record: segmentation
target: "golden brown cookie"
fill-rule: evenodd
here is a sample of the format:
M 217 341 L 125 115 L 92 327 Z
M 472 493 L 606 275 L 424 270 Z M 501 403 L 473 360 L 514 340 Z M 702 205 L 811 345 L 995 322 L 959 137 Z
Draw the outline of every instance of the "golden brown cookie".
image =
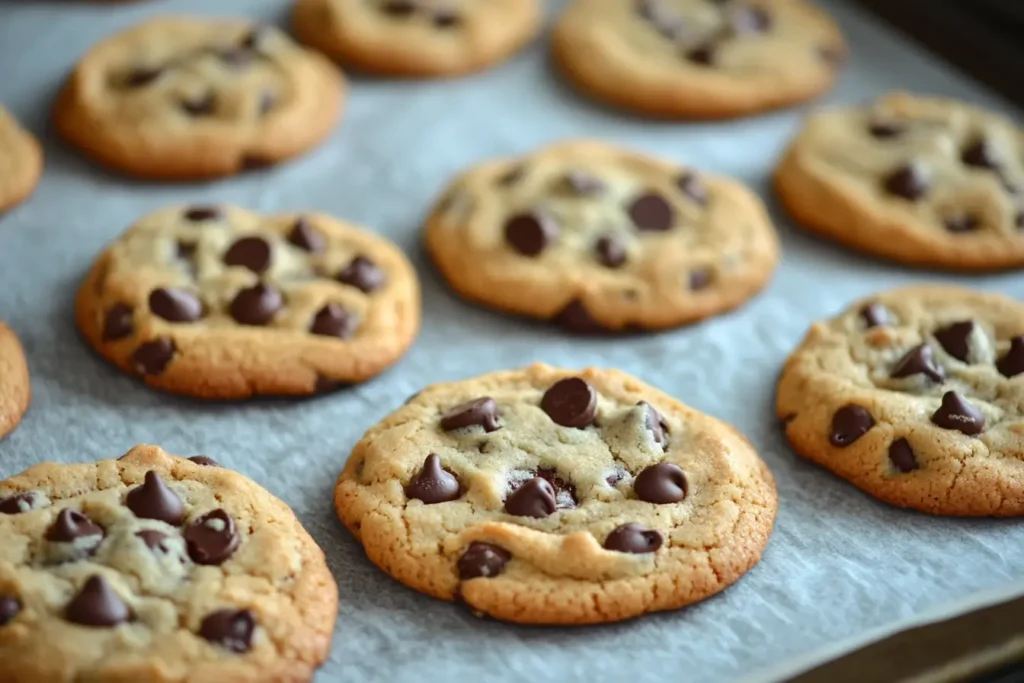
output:
M 338 515 L 362 543 L 369 558 L 384 571 L 414 589 L 445 600 L 459 599 L 477 612 L 514 623 L 571 624 L 610 622 L 693 603 L 725 589 L 758 562 L 772 528 L 778 501 L 772 476 L 751 445 L 734 428 L 697 411 L 620 371 L 589 369 L 578 372 L 537 365 L 427 388 L 367 432 L 354 449 L 334 490 Z
M 394 363 L 408 349 L 420 326 L 420 297 L 417 276 L 402 252 L 385 239 L 320 213 L 263 216 L 235 206 L 170 207 L 142 218 L 100 254 L 77 296 L 77 322 L 85 337 L 96 350 L 124 371 L 139 376 L 151 386 L 202 398 L 243 398 L 261 394 L 306 395 L 369 379 Z
M 13 116 L 0 105 L 0 212 L 12 208 L 30 195 L 37 185 L 42 173 L 43 163 L 42 149 L 34 137 L 20 126 Z
M 988 270 L 1024 266 L 1024 130 L 1011 120 L 960 101 L 898 93 L 885 96 L 866 106 L 830 108 L 810 117 L 776 170 L 774 187 L 792 216 L 807 229 L 860 251 L 911 265 L 967 270 Z
M 14 430 L 20 422 L 29 405 L 31 394 L 28 368 L 24 352 L 18 338 L 10 327 L 0 321 L 0 439 Z
M 935 514 L 974 516 L 1024 516 L 1024 304 L 1005 297 L 946 286 L 895 289 L 860 301 L 830 321 L 815 323 L 785 366 L 778 386 L 777 413 L 786 423 L 786 434 L 797 452 L 822 465 L 883 501 Z
M 344 78 L 326 58 L 295 43 L 275 28 L 240 19 L 165 17 L 152 19 L 104 40 L 83 57 L 65 85 L 53 112 L 58 131 L 71 143 L 101 163 L 133 176 L 164 179 L 196 179 L 234 174 L 246 168 L 274 163 L 305 152 L 326 137 L 340 117 L 345 90 Z

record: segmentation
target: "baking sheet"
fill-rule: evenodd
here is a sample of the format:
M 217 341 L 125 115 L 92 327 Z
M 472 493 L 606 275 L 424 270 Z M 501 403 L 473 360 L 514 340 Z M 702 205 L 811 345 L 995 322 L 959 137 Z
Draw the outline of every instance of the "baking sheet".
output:
M 769 169 L 799 123 L 800 109 L 717 125 L 654 123 L 615 113 L 574 95 L 547 66 L 543 41 L 496 70 L 454 82 L 406 83 L 354 78 L 345 120 L 322 147 L 294 163 L 220 182 L 192 185 L 143 184 L 104 172 L 59 144 L 49 128 L 48 115 L 53 95 L 77 57 L 95 40 L 157 12 L 231 13 L 283 21 L 289 5 L 282 0 L 172 0 L 116 4 L 27 0 L 0 3 L 0 99 L 45 141 L 47 172 L 33 199 L 0 219 L 0 315 L 20 334 L 29 354 L 34 401 L 20 429 L 0 444 L 0 473 L 10 475 L 40 460 L 75 462 L 118 456 L 137 442 L 151 442 L 181 454 L 206 453 L 255 479 L 290 504 L 323 548 L 340 587 L 341 608 L 331 654 L 315 681 L 494 681 L 723 681 L 781 669 L 787 660 L 984 590 L 1005 589 L 1024 567 L 1024 525 L 1011 521 L 936 519 L 887 507 L 790 453 L 773 416 L 773 387 L 780 365 L 813 319 L 835 313 L 853 298 L 890 286 L 939 278 L 1022 296 L 1024 279 L 1014 274 L 969 278 L 910 272 L 848 253 L 797 231 L 774 207 L 786 256 L 768 291 L 738 312 L 671 333 L 604 340 L 568 339 L 557 331 L 470 306 L 455 298 L 433 273 L 419 246 L 418 227 L 427 206 L 453 173 L 489 156 L 518 153 L 567 136 L 597 136 L 743 178 L 768 199 Z M 465 610 L 406 590 L 371 565 L 334 516 L 331 489 L 351 447 L 367 428 L 427 383 L 461 378 L 537 360 L 568 366 L 617 366 L 740 428 L 755 443 L 777 477 L 781 504 L 777 525 L 762 563 L 735 587 L 697 607 L 615 625 L 575 629 L 523 628 L 478 619 Z M 73 294 L 95 254 L 137 217 L 168 203 L 236 202 L 262 211 L 320 209 L 373 227 L 398 242 L 414 260 L 424 284 L 424 330 L 409 354 L 393 370 L 363 386 L 316 400 L 207 404 L 158 393 L 108 367 L 79 340 L 73 322 Z M 841 0 L 822 1 L 841 24 L 855 49 L 840 85 L 827 101 L 856 102 L 896 86 L 963 97 L 1021 116 Z

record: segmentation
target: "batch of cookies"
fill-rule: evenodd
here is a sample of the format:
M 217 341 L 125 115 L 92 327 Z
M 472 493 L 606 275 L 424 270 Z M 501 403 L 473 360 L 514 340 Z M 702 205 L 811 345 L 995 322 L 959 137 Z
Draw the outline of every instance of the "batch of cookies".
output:
M 537 365 L 425 388 L 366 433 L 349 458 L 335 489 L 336 512 L 378 567 L 412 588 L 498 619 L 535 625 L 608 622 L 691 604 L 727 587 L 758 562 L 770 535 L 778 502 L 772 474 L 739 431 L 618 370 L 569 370 Z M 32 681 L 308 680 L 329 651 L 338 591 L 321 552 L 287 506 L 252 481 L 204 456 L 176 458 L 153 446 L 137 446 L 119 459 L 79 465 L 40 464 L 0 483 L 0 664 Z M 394 364 L 413 343 L 421 324 L 418 275 L 400 248 L 370 230 L 316 211 L 268 215 L 228 205 L 173 206 L 142 217 L 99 255 L 76 296 L 77 324 L 84 338 L 103 358 L 155 388 L 210 400 L 320 394 L 370 379 Z M 297 0 L 293 15 L 294 34 L 241 19 L 160 17 L 123 31 L 92 47 L 72 70 L 54 105 L 54 125 L 66 142 L 108 169 L 153 180 L 212 179 L 283 161 L 317 146 L 338 123 L 348 93 L 336 62 L 383 76 L 446 77 L 494 66 L 537 37 L 544 11 L 539 0 Z M 474 166 L 455 178 L 426 214 L 423 240 L 439 272 L 458 294 L 478 304 L 614 340 L 619 332 L 679 327 L 739 306 L 764 288 L 780 259 L 779 239 L 760 197 L 737 181 L 594 140 L 575 140 Z M 933 285 L 880 293 L 811 328 L 779 378 L 776 408 L 794 450 L 889 503 L 939 515 L 1012 516 L 1024 514 L 1024 307 L 1010 298 Z M 849 247 L 905 264 L 955 270 L 996 270 L 1024 265 L 1024 137 L 1015 123 L 962 102 L 896 93 L 867 104 L 813 112 L 777 166 L 774 189 L 796 222 Z M 848 50 L 835 23 L 805 0 L 573 0 L 555 22 L 551 61 L 585 94 L 643 116 L 677 119 L 736 117 L 807 101 L 831 87 Z M 8 209 L 29 195 L 43 168 L 40 146 L 5 113 L 0 113 L 0 205 Z M 15 334 L 0 322 L 0 436 L 15 428 L 30 401 L 27 363 Z

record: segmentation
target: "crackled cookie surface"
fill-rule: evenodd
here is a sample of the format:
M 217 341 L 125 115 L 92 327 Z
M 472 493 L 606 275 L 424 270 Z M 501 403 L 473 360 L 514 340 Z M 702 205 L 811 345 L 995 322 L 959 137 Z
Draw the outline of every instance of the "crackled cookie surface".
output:
M 241 20 L 182 17 L 153 19 L 103 40 L 83 57 L 65 85 L 54 110 L 55 124 L 64 137 L 98 161 L 131 175 L 156 178 L 202 178 L 233 174 L 247 167 L 270 164 L 297 155 L 323 140 L 340 117 L 345 83 L 336 68 L 323 56 L 299 46 L 277 29 Z
M 86 338 L 105 358 L 155 387 L 199 397 L 241 398 L 259 394 L 310 394 L 369 379 L 396 361 L 411 343 L 420 325 L 419 285 L 411 265 L 396 247 L 382 238 L 319 213 L 264 216 L 232 206 L 171 207 L 143 217 L 100 255 L 77 296 L 77 321 Z
M 29 196 L 36 186 L 42 173 L 43 159 L 41 147 L 32 135 L 22 128 L 12 115 L 0 105 L 0 212 L 15 206 Z
M 825 14 L 804 0 L 574 0 L 559 20 L 552 39 L 555 60 L 573 83 L 594 97 L 618 106 L 652 116 L 690 118 L 723 118 L 750 114 L 810 99 L 831 87 L 847 50 L 838 28 Z
M 701 174 L 694 169 L 593 141 L 576 141 L 552 146 L 522 157 L 488 162 L 468 170 L 453 182 L 428 218 L 425 239 L 432 257 L 451 286 L 463 296 L 499 309 L 554 321 L 570 330 L 583 333 L 631 328 L 654 329 L 684 324 L 739 305 L 765 285 L 778 261 L 778 240 L 760 199 L 734 180 Z
M 810 117 L 774 174 L 777 191 L 790 212 L 804 227 L 859 250 L 907 264 L 977 270 L 1024 266 L 1024 131 L 1010 120 L 959 101 L 898 93 L 887 95 L 866 106 L 828 109 Z
M 0 649 L 3 671 L 18 681 L 49 683 L 72 681 L 307 681 L 327 654 L 337 609 L 337 589 L 320 550 L 285 504 L 244 476 L 220 467 L 208 458 L 178 459 L 153 446 L 137 446 L 119 459 L 79 465 L 40 464 L 0 483 Z
M 450 76 L 483 69 L 510 56 L 532 38 L 540 29 L 541 11 L 537 0 L 364 0 L 298 0 L 294 8 L 293 24 L 297 35 L 306 43 L 343 62 L 364 71 L 382 74 L 421 77 Z
M 933 286 L 893 290 L 859 302 L 831 321 L 815 323 L 785 366 L 778 386 L 777 413 L 786 423 L 786 433 L 795 450 L 884 501 L 936 514 L 1016 516 L 1024 512 L 1024 304 L 1004 297 L 950 287 Z
M 535 364 L 525 369 L 494 373 L 466 381 L 430 386 L 367 432 L 352 453 L 334 491 L 339 516 L 362 543 L 369 558 L 387 573 L 415 589 L 443 599 L 460 599 L 476 611 L 504 620 L 525 623 L 590 623 L 614 621 L 695 602 L 728 587 L 759 560 L 773 524 L 777 501 L 773 478 L 750 444 L 732 428 L 616 370 L 569 371 Z
M 25 354 L 21 344 L 14 331 L 0 320 L 0 439 L 12 431 L 20 422 L 29 405 L 31 395 L 28 369 Z

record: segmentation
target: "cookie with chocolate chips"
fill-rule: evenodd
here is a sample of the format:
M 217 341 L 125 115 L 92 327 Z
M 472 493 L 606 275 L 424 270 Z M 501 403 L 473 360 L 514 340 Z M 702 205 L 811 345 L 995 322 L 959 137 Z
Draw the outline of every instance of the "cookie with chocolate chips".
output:
M 593 98 L 651 117 L 717 119 L 748 115 L 809 100 L 830 88 L 840 70 L 846 51 L 844 39 L 834 22 L 808 0 L 573 0 L 557 23 L 553 37 L 553 58 L 570 81 Z
M 88 342 L 111 362 L 155 387 L 202 398 L 238 399 L 258 395 L 308 395 L 369 379 L 394 363 L 410 345 L 420 326 L 420 297 L 417 276 L 402 252 L 383 238 L 320 213 L 265 216 L 231 206 L 171 207 L 143 217 L 100 255 L 77 295 L 77 322 Z
M 865 253 L 911 265 L 978 271 L 1024 266 L 1024 130 L 1008 118 L 956 100 L 893 93 L 864 106 L 831 108 L 810 116 L 776 170 L 774 187 L 792 216 L 807 229 Z
M 27 131 L 23 129 L 17 121 L 7 110 L 0 106 L 0 212 L 10 209 L 28 197 L 35 188 L 42 174 L 43 162 L 42 149 L 37 140 Z
M 154 446 L 139 445 L 118 459 L 71 465 L 43 463 L 0 482 L 0 656 L 4 671 L 16 680 L 43 683 L 62 681 L 308 681 L 328 653 L 337 611 L 337 589 L 322 552 L 284 503 L 240 473 L 175 457 Z
M 28 407 L 31 395 L 28 367 L 23 347 L 13 330 L 0 319 L 0 439 L 5 436 L 17 427 Z
M 619 371 L 590 369 L 579 372 L 535 365 L 427 388 L 367 432 L 354 449 L 334 490 L 338 514 L 375 564 L 402 583 L 437 598 L 462 601 L 474 611 L 506 621 L 537 624 L 580 624 L 618 621 L 646 613 L 679 608 L 724 590 L 758 562 L 772 528 L 778 501 L 772 476 L 751 445 L 734 429 Z
M 732 179 L 702 174 L 692 168 L 595 141 L 571 141 L 544 148 L 522 157 L 487 162 L 466 171 L 454 180 L 427 219 L 424 238 L 432 258 L 450 285 L 464 297 L 504 311 L 552 321 L 578 333 L 665 328 L 681 325 L 736 307 L 758 292 L 770 278 L 779 258 L 778 238 L 761 201 L 748 189 Z
M 60 93 L 54 112 L 55 126 L 65 139 L 102 164 L 133 176 L 164 179 L 196 179 L 229 175 L 250 167 L 272 164 L 305 152 L 326 137 L 340 117 L 345 91 L 344 80 L 334 65 L 321 55 L 301 47 L 276 28 L 233 19 L 156 18 L 116 34 L 91 49 L 81 60 Z
M 832 320 L 815 323 L 785 366 L 779 382 L 776 407 L 794 449 L 883 501 L 933 514 L 964 516 L 1024 516 L 1024 411 L 1024 304 L 1004 297 L 945 286 L 923 286 L 888 291 L 856 303 Z
M 296 35 L 304 42 L 345 64 L 366 72 L 384 75 L 425 78 L 453 76 L 484 69 L 508 58 L 534 37 L 541 28 L 541 3 L 536 0 L 393 0 L 298 0 L 294 6 L 293 25 Z

